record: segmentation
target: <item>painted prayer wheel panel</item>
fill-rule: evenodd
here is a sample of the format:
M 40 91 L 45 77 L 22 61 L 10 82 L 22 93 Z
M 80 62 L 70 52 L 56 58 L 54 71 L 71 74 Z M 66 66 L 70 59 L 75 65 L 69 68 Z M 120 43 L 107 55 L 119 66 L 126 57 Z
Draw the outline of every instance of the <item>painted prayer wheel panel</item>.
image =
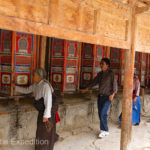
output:
M 12 33 L 11 31 L 1 30 L 1 34 L 0 39 L 1 37 L 0 48 L 0 64 L 1 68 L 0 75 L 0 83 L 1 93 L 10 94 L 11 92 L 12 80 L 14 80 L 14 84 L 20 86 L 29 86 L 31 82 L 32 73 L 33 67 L 33 62 L 34 58 L 33 51 L 34 47 L 33 46 L 34 36 L 30 34 L 28 34 L 16 32 L 14 39 L 15 38 L 14 56 L 12 52 Z M 13 73 L 12 75 L 12 67 L 14 68 Z M 12 63 L 12 58 L 14 59 L 14 63 Z
M 100 45 L 96 45 L 94 60 L 94 69 L 93 76 L 94 78 L 101 69 L 100 66 L 100 62 L 103 57 L 105 57 L 106 53 L 106 47 Z
M 105 55 L 106 48 L 102 46 L 98 45 L 94 45 L 85 43 L 83 43 L 82 55 L 82 59 L 81 74 L 81 87 L 86 87 L 92 80 L 97 74 L 100 70 L 100 62 L 101 60 Z
M 113 71 L 115 75 L 115 77 L 119 85 L 121 84 L 121 78 L 120 74 L 121 66 L 121 58 L 120 60 L 121 56 L 121 50 L 120 49 L 114 48 L 111 47 L 110 50 L 110 56 L 111 66 L 110 66 Z
M 12 57 L 11 59 L 12 47 L 12 33 L 11 31 L 1 30 L 0 34 L 1 34 L 0 38 L 1 36 L 0 44 L 1 42 L 0 46 L 1 44 L 0 51 L 0 64 L 1 68 L 0 75 L 0 89 L 2 93 L 10 93 L 11 87 L 11 63 Z
M 81 87 L 85 87 L 92 81 L 93 77 L 93 68 L 94 58 L 93 60 L 94 56 L 94 45 L 90 44 L 84 43 L 82 49 L 83 47 L 82 52 L 82 60 L 81 75 Z
M 79 61 L 78 63 L 79 59 L 78 60 L 79 52 L 79 43 L 77 42 L 69 41 L 65 41 L 67 42 L 66 45 L 67 52 L 66 54 L 65 65 L 67 66 L 65 66 L 64 87 L 64 91 L 76 91 L 77 89 L 78 83 L 77 85 L 78 77 L 78 65 Z
M 52 48 L 51 69 L 51 73 L 52 75 L 51 80 L 53 87 L 57 90 L 59 90 L 65 92 L 72 91 L 76 91 L 78 84 L 77 85 L 78 77 L 78 66 L 79 48 L 79 43 L 77 42 L 69 41 L 58 39 L 52 39 Z
M 57 90 L 61 90 L 62 92 L 63 82 L 63 76 L 64 60 L 64 40 L 58 39 L 54 39 L 56 38 L 52 39 L 52 51 L 51 66 L 50 65 L 51 69 L 50 68 L 51 72 L 51 80 L 53 87 Z
M 31 82 L 31 78 L 30 80 L 32 73 L 32 62 L 33 46 L 33 37 L 34 39 L 33 35 L 29 34 L 21 33 L 17 32 L 16 35 L 16 43 L 15 60 L 15 84 L 21 86 L 29 86 Z

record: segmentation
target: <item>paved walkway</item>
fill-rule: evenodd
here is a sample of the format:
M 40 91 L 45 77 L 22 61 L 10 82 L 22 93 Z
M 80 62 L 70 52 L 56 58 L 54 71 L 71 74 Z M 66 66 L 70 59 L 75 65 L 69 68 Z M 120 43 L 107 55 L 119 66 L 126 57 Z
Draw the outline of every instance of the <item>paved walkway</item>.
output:
M 59 133 L 63 139 L 63 140 L 56 143 L 55 146 L 54 150 L 120 150 L 120 129 L 116 126 L 119 126 L 117 124 L 109 123 L 110 131 L 110 135 L 102 139 L 98 139 L 97 137 L 99 132 L 99 125 L 97 124 L 91 125 L 90 127 L 86 127 L 70 131 L 64 131 L 60 133 Z M 132 146 L 131 150 L 150 150 L 150 117 L 142 117 L 142 120 L 139 126 L 133 126 L 133 139 Z M 29 145 L 25 146 L 6 146 L 4 147 L 0 146 L 0 150 L 34 150 L 34 146 L 33 145 L 27 146 Z
M 91 127 L 80 129 L 75 130 L 71 132 L 62 132 L 61 135 L 64 139 L 63 141 L 57 143 L 54 150 L 120 150 L 120 133 L 121 129 L 118 128 L 118 125 L 111 123 L 109 123 L 110 131 L 110 135 L 102 139 L 98 139 L 97 136 L 99 132 L 99 125 L 97 124 L 91 126 Z M 132 136 L 133 136 L 132 141 L 133 139 L 131 150 L 150 150 L 150 118 L 143 117 L 141 122 L 139 126 L 133 126 L 132 131 L 133 131 Z

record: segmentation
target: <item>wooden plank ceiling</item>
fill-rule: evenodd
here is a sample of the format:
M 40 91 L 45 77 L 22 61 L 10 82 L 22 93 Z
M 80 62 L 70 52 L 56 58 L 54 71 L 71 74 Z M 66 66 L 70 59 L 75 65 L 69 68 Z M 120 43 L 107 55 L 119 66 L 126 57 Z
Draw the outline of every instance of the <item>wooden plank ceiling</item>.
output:
M 66 39 L 103 45 L 127 49 L 131 48 L 130 47 L 130 42 L 131 14 L 131 6 L 127 5 L 128 1 L 129 0 L 125 0 L 121 2 L 117 1 L 109 0 L 29 0 L 31 1 L 23 0 L 0 0 L 0 28 L 5 29 L 24 32 L 53 37 L 61 38 Z M 137 21 L 140 24 L 136 27 L 142 31 L 135 32 L 137 33 L 136 50 L 141 50 L 138 48 L 142 48 L 142 50 L 147 51 L 146 49 L 149 48 L 149 36 L 142 33 L 150 33 L 149 27 L 150 22 L 145 22 L 143 27 L 142 20 L 146 20 L 149 19 L 149 15 L 145 14 L 143 15 L 139 15 Z M 148 40 L 143 41 L 143 38 Z M 141 0 L 144 1 L 149 1 L 147 0 Z

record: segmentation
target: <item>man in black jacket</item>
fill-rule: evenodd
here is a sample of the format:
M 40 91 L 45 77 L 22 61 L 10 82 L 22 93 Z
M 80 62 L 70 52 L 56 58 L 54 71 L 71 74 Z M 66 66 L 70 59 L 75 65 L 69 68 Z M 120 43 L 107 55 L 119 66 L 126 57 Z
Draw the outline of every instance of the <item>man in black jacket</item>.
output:
M 102 138 L 107 135 L 109 135 L 108 127 L 107 122 L 107 112 L 111 103 L 112 99 L 113 101 L 114 96 L 117 92 L 117 83 L 115 79 L 113 71 L 110 68 L 110 60 L 107 58 L 102 58 L 101 63 L 100 61 L 100 66 L 102 70 L 103 71 L 100 71 L 90 84 L 87 86 L 89 87 L 81 91 L 85 92 L 92 88 L 94 86 L 98 84 L 99 84 L 99 88 L 98 103 L 98 113 L 100 121 L 100 127 L 101 131 L 99 135 L 100 138 Z

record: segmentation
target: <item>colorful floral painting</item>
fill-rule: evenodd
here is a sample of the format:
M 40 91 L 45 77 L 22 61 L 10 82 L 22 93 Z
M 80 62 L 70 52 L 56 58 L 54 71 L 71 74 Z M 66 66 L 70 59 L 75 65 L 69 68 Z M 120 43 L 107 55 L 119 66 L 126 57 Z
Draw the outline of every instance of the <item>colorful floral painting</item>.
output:
M 27 85 L 28 83 L 28 75 L 18 75 L 17 78 L 17 85 Z
M 11 76 L 8 74 L 2 74 L 2 84 L 10 84 L 11 82 Z
M 91 74 L 89 73 L 84 73 L 83 75 L 83 79 L 88 81 L 91 80 Z
M 66 80 L 67 83 L 74 83 L 75 79 L 74 80 L 74 75 L 67 75 Z
M 53 82 L 61 83 L 62 82 L 62 78 L 61 74 L 53 74 Z

